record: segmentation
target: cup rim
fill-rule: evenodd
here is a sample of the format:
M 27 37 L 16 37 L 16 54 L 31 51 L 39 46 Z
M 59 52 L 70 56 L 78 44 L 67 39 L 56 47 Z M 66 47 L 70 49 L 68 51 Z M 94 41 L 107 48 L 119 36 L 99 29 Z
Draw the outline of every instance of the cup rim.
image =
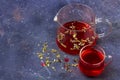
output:
M 85 7 L 89 9 L 93 15 L 94 19 L 94 23 L 93 23 L 90 24 L 85 22 L 85 23 L 89 25 L 90 27 L 89 27 L 85 30 L 91 29 L 89 28 L 93 28 L 93 29 L 95 28 L 91 27 L 91 24 L 93 25 L 95 25 L 95 14 L 92 8 L 87 5 L 79 3 L 70 3 L 66 5 L 61 8 L 58 12 L 55 17 L 59 16 L 58 15 L 62 10 L 63 9 L 68 6 L 73 5 L 78 5 L 79 6 L 80 5 Z M 68 30 L 72 30 L 70 29 L 68 29 L 62 25 L 60 24 L 62 23 L 57 22 L 61 25 L 60 26 Z M 71 31 L 76 31 L 81 32 L 83 30 L 73 30 Z M 70 20 L 69 22 L 71 22 Z M 78 22 L 80 22 L 79 20 Z M 85 21 L 81 21 L 83 22 Z M 77 20 L 76 19 L 76 21 L 77 21 Z M 65 23 L 64 22 L 64 24 L 65 24 Z
M 90 45 L 87 45 L 85 46 L 80 50 L 79 55 L 80 59 L 85 63 L 89 65 L 98 65 L 102 63 L 105 59 L 106 55 L 104 50 L 102 50 L 104 49 L 97 45 L 94 45 L 99 48 L 99 50 L 100 48 L 103 54 L 103 58 L 104 57 L 100 62 L 93 64 L 91 64 L 87 62 L 84 60 L 83 59 L 81 55 L 82 55 L 82 53 L 83 49 L 89 46 L 94 47 Z

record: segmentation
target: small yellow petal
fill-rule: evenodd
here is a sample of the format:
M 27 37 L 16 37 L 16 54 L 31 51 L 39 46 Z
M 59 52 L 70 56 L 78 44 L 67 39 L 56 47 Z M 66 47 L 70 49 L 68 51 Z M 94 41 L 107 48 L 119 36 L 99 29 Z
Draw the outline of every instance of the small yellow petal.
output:
M 47 43 L 44 43 L 43 46 L 42 51 L 43 53 L 47 51 L 47 47 L 48 47 Z
M 56 57 L 59 58 L 60 58 L 60 54 L 57 54 Z
M 53 53 L 56 53 L 58 51 L 55 49 L 51 49 L 52 54 Z

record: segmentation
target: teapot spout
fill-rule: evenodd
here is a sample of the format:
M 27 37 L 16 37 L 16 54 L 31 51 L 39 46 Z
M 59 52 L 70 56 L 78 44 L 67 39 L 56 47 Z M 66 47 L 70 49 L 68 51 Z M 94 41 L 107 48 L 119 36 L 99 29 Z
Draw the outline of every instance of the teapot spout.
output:
M 57 22 L 58 21 L 57 16 L 57 14 L 54 18 L 54 21 Z

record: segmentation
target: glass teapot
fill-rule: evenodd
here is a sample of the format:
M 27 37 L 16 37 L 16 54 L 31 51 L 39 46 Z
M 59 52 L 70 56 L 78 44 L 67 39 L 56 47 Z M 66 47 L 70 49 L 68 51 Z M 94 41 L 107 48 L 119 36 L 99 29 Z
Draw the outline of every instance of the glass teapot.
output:
M 95 45 L 97 40 L 98 39 L 102 37 L 108 36 L 111 31 L 112 25 L 108 19 L 98 18 L 96 18 L 95 14 L 92 9 L 88 6 L 83 4 L 77 3 L 74 3 L 66 5 L 60 9 L 54 18 L 54 21 L 58 23 L 59 25 L 57 32 L 56 42 L 59 48 L 66 53 L 73 55 L 79 54 L 80 49 L 84 46 L 89 44 L 90 45 Z

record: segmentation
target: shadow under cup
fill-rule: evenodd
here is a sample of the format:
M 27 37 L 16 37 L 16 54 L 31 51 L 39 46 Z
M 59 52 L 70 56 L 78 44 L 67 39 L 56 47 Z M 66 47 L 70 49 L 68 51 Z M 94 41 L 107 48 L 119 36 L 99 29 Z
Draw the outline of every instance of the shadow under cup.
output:
M 92 77 L 94 77 L 100 75 L 103 71 L 105 67 L 105 53 L 103 49 L 101 47 L 97 46 L 90 46 L 88 45 L 84 47 L 80 50 L 79 58 L 80 56 L 79 64 L 79 68 L 81 72 L 87 76 Z

